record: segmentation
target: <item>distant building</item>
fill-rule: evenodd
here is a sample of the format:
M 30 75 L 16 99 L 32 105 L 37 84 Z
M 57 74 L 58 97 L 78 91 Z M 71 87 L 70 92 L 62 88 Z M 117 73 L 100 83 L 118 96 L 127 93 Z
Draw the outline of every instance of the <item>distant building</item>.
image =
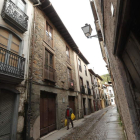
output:
M 107 103 L 108 101 L 108 105 L 114 105 L 115 103 L 115 97 L 114 92 L 112 86 L 112 84 L 107 84 L 106 82 L 103 86 L 104 93 L 107 95 L 107 101 L 108 99 Z

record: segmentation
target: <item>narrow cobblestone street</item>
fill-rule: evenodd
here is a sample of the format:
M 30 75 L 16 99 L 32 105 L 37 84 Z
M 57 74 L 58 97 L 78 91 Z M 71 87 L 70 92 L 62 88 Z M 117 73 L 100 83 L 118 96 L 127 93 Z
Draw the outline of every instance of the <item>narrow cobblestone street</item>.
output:
M 71 125 L 69 130 L 66 130 L 66 128 L 64 128 L 52 134 L 45 138 L 45 137 L 40 140 L 125 140 L 124 133 L 121 125 L 119 120 L 119 116 L 116 109 L 116 106 L 112 106 L 104 109 L 91 114 L 91 115 L 85 117 L 85 118 L 74 122 L 75 127 L 72 130 Z

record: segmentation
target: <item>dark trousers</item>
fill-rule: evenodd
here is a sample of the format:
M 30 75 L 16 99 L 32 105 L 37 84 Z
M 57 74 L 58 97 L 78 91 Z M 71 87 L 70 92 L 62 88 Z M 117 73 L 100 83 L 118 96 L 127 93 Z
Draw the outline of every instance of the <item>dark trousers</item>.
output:
M 72 122 L 71 118 L 67 118 L 67 129 L 69 129 L 69 124 L 71 121 L 72 128 L 73 126 L 73 120 Z

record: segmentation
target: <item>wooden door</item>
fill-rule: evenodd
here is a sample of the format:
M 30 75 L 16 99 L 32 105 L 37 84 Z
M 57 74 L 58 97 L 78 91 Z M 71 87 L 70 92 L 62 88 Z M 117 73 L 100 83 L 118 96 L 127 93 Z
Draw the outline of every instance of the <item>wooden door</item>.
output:
M 1 90 L 0 93 L 0 140 L 10 140 L 11 138 L 11 130 L 13 115 L 14 108 L 15 96 L 14 94 L 10 92 L 5 90 Z
M 92 112 L 91 107 L 91 99 L 88 99 L 89 112 L 89 114 Z
M 75 97 L 73 96 L 69 96 L 69 107 L 72 108 L 74 115 L 75 113 Z
M 95 102 L 93 99 L 94 111 L 96 111 L 96 107 Z
M 55 94 L 51 94 L 46 92 L 42 92 L 41 94 L 40 103 L 40 135 L 42 136 L 47 134 L 52 131 L 56 129 L 56 98 Z
M 86 115 L 86 111 L 85 104 L 85 98 L 83 98 L 83 107 L 84 115 Z
M 131 34 L 126 45 L 126 47 L 122 56 L 123 62 L 124 60 L 125 65 L 127 68 L 135 84 L 137 89 L 140 91 L 140 46 L 136 41 L 132 35 Z

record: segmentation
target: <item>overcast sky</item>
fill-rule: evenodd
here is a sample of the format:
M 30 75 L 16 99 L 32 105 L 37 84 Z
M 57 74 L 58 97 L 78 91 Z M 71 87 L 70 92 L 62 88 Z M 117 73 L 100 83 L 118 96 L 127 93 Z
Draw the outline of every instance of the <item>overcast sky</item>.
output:
M 93 35 L 97 34 L 95 28 L 94 22 L 94 18 L 92 13 L 90 4 L 89 0 L 50 0 L 53 6 L 61 19 L 69 32 L 77 45 L 85 57 L 86 57 L 90 64 L 89 63 L 88 68 L 94 68 L 95 73 L 99 74 L 100 75 L 107 74 L 108 72 L 106 67 L 105 67 L 106 65 L 102 57 L 102 56 L 98 40 L 97 38 L 87 39 L 81 29 L 81 27 L 85 25 L 85 23 L 91 24 L 92 29 L 93 27 L 92 35 Z

